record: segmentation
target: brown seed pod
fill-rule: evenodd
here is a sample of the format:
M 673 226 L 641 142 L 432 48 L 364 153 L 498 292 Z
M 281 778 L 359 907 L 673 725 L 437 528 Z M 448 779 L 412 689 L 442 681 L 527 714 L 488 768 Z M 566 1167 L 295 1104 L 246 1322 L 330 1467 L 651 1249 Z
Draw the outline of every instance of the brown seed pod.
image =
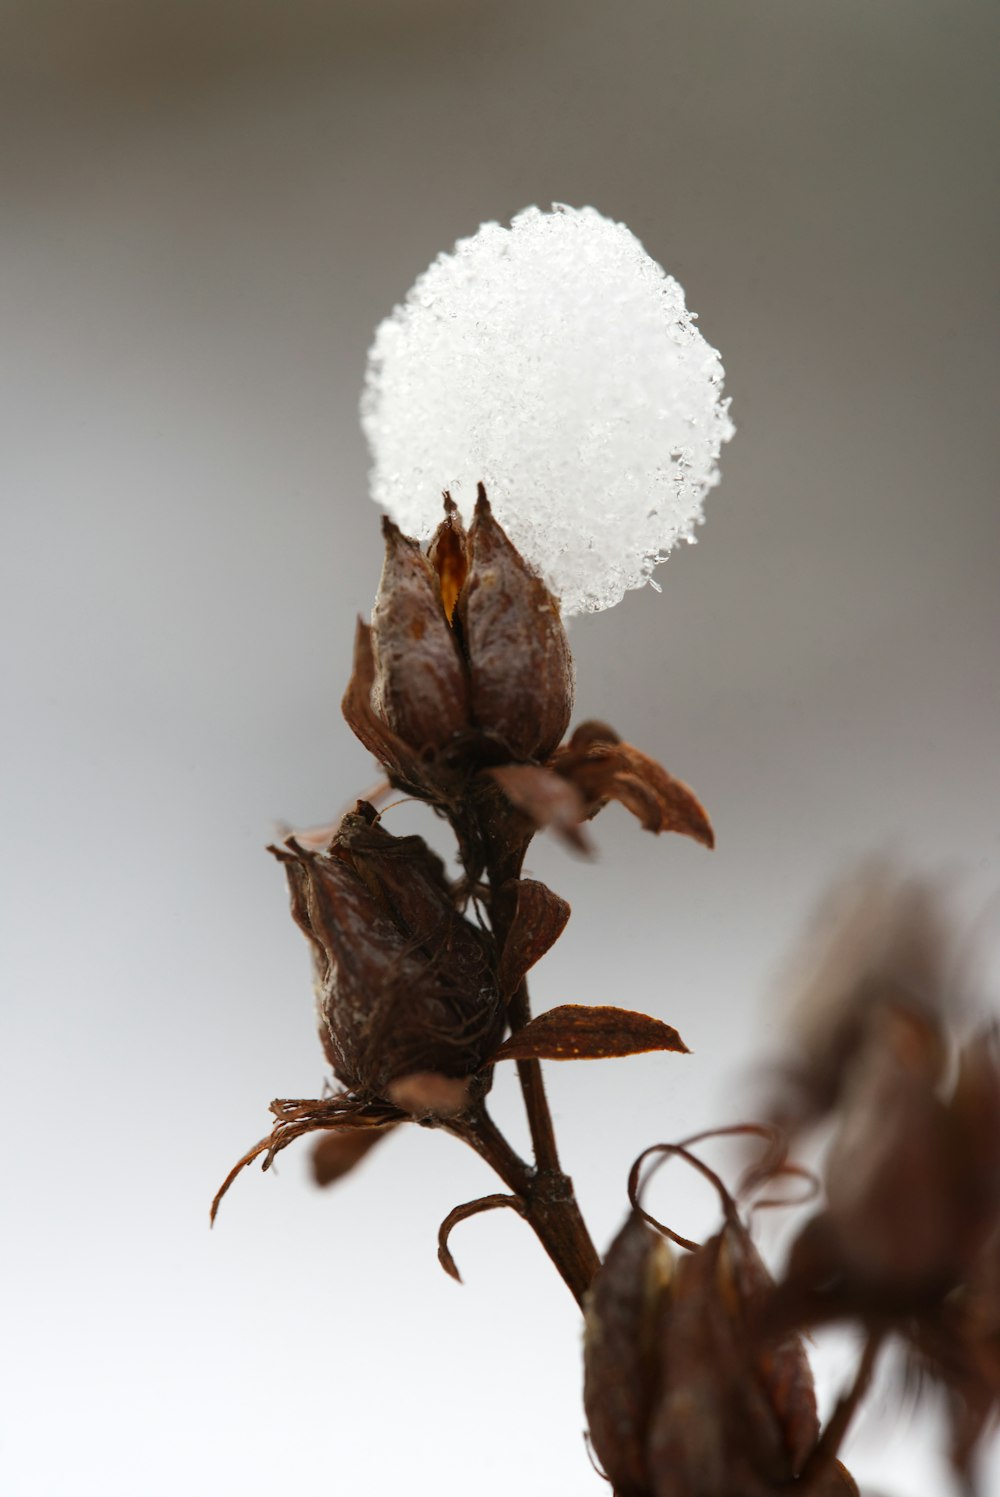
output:
M 372 808 L 363 802 L 344 821 L 326 853 L 308 852 L 292 839 L 276 852 L 287 869 L 294 917 L 309 939 L 316 958 L 318 995 L 327 1051 L 339 1080 L 361 1096 L 388 1097 L 390 1083 L 419 1072 L 454 1078 L 472 1077 L 496 1046 L 504 1024 L 491 938 L 460 915 L 450 897 L 439 860 L 419 837 L 396 839 L 379 826 Z

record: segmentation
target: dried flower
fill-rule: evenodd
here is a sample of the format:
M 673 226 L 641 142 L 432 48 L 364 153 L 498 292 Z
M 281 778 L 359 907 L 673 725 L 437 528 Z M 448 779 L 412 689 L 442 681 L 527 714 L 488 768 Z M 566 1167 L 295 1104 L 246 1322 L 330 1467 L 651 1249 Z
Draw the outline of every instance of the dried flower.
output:
M 788 1332 L 761 1341 L 756 1321 L 772 1282 L 727 1192 L 711 1171 L 705 1171 L 720 1189 L 726 1220 L 721 1231 L 677 1261 L 638 1204 L 610 1249 L 588 1299 L 585 1347 L 585 1404 L 594 1447 L 620 1497 L 778 1497 L 810 1465 L 810 1493 L 843 1497 L 856 1491 L 847 1473 L 834 1460 L 835 1450 L 821 1446 L 812 1379 L 801 1338 Z M 632 1176 L 650 1152 L 678 1153 L 705 1169 L 682 1146 L 658 1146 L 638 1160 Z
M 291 891 L 293 916 L 311 942 L 314 957 L 323 1046 L 338 1079 L 355 1095 L 400 1103 L 399 1080 L 422 1072 L 453 1079 L 473 1078 L 496 1047 L 505 1022 L 496 972 L 495 949 L 490 936 L 456 910 L 441 862 L 419 837 L 396 838 L 379 825 L 373 807 L 361 801 L 354 812 L 346 816 L 326 853 L 307 852 L 292 839 L 275 853 L 285 865 Z M 444 1089 L 453 1111 L 454 1090 Z

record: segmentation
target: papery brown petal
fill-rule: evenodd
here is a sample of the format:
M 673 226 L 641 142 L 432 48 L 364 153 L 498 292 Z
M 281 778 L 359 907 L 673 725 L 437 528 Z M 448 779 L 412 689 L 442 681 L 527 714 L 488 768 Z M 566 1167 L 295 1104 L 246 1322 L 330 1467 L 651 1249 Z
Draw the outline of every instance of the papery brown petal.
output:
M 452 620 L 459 595 L 464 584 L 468 569 L 468 540 L 456 505 L 447 491 L 444 496 L 446 516 L 438 528 L 428 550 L 428 557 L 438 576 L 442 606 L 448 621 Z
M 524 814 L 539 828 L 551 827 L 577 851 L 586 852 L 589 845 L 579 825 L 587 813 L 583 799 L 571 783 L 548 769 L 533 765 L 512 765 L 490 769 L 486 772 L 498 785 L 512 805 Z
M 494 518 L 481 484 L 469 540 L 471 563 L 457 609 L 469 662 L 472 717 L 479 728 L 500 740 L 518 758 L 546 758 L 559 743 L 569 723 L 573 696 L 572 658 L 556 599 L 528 566 Z
M 372 706 L 372 692 L 375 676 L 371 628 L 359 618 L 356 631 L 352 674 L 342 702 L 342 714 L 355 735 L 386 769 L 398 785 L 422 794 L 423 768 L 416 753 L 377 715 Z
M 646 1497 L 649 1487 L 645 1448 L 646 1430 L 658 1378 L 662 1320 L 669 1301 L 673 1268 L 671 1253 L 665 1241 L 647 1227 L 636 1213 L 632 1213 L 612 1244 L 585 1301 L 584 1402 L 593 1446 L 619 1497 Z
M 314 1181 L 320 1187 L 328 1187 L 350 1172 L 387 1133 L 389 1128 L 376 1129 L 368 1128 L 325 1133 L 314 1145 L 311 1157 L 311 1164 Z
M 491 1058 L 490 1064 L 505 1059 L 563 1060 L 620 1057 L 653 1051 L 689 1052 L 675 1029 L 647 1015 L 610 1006 L 562 1005 L 539 1015 L 501 1045 Z
M 523 1216 L 526 1214 L 526 1206 L 521 1197 L 513 1195 L 493 1194 L 458 1206 L 451 1211 L 441 1224 L 438 1235 L 438 1259 L 447 1274 L 461 1284 L 462 1280 L 448 1245 L 448 1240 L 451 1232 L 458 1223 L 482 1212 L 507 1207 L 513 1209 Z
M 533 880 L 523 879 L 506 883 L 500 891 L 501 897 L 514 898 L 515 909 L 504 944 L 498 971 L 501 995 L 506 999 L 515 991 L 526 974 L 545 954 L 560 936 L 570 916 L 570 905 L 544 884 Z
M 374 676 L 371 700 L 373 709 L 417 755 L 441 747 L 468 728 L 468 685 L 464 664 L 444 610 L 437 575 L 417 543 L 404 536 L 392 521 L 383 519 L 386 553 L 380 586 L 372 616 L 372 644 Z

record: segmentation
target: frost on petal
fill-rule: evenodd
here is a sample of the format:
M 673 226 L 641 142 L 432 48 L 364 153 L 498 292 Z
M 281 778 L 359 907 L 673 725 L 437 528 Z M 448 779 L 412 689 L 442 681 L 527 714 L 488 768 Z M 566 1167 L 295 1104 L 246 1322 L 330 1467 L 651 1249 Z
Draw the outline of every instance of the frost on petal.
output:
M 362 401 L 362 421 L 372 451 L 372 495 L 407 534 L 428 540 L 441 520 L 441 490 L 449 490 L 468 522 L 480 480 L 485 484 L 500 524 L 561 600 L 565 614 L 604 609 L 644 582 L 679 539 L 693 540 L 707 491 L 718 482 L 719 449 L 732 434 L 719 356 L 698 331 L 679 284 L 648 256 L 630 230 L 593 210 L 556 207 L 550 214 L 530 207 L 514 218 L 509 229 L 492 222 L 436 260 L 375 334 Z

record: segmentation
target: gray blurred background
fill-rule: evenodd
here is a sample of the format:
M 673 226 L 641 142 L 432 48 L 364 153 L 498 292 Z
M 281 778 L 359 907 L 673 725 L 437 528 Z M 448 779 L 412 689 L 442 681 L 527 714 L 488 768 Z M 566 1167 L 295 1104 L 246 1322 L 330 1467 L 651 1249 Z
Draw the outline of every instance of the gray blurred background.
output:
M 972 920 L 998 886 L 997 360 L 997 5 L 973 0 L 283 0 L 6 0 L 3 18 L 2 437 L 6 702 L 3 1093 L 6 1130 L 0 1483 L 7 1497 L 261 1496 L 270 1492 L 601 1493 L 581 1440 L 578 1314 L 524 1225 L 505 1212 L 464 1225 L 453 1242 L 466 1286 L 447 1281 L 434 1260 L 436 1224 L 455 1203 L 492 1189 L 486 1169 L 449 1139 L 415 1129 L 394 1138 L 335 1194 L 312 1190 L 304 1146 L 239 1179 L 210 1235 L 207 1204 L 227 1168 L 267 1127 L 271 1097 L 318 1095 L 325 1073 L 314 1034 L 306 946 L 288 918 L 281 870 L 262 851 L 275 822 L 327 820 L 374 780 L 371 761 L 338 718 L 354 619 L 373 599 L 381 552 L 355 407 L 373 327 L 440 248 L 530 203 L 592 204 L 626 223 L 681 282 L 724 361 L 737 426 L 699 543 L 660 569 L 662 587 L 574 625 L 580 715 L 601 715 L 695 786 L 716 820 L 718 851 L 649 837 L 615 809 L 595 825 L 601 859 L 584 865 L 541 838 L 530 865 L 574 903 L 574 922 L 535 976 L 536 1004 L 599 1000 L 648 1009 L 678 1026 L 694 1054 L 547 1068 L 564 1157 L 601 1245 L 622 1219 L 626 1168 L 641 1147 L 747 1111 L 755 1062 L 779 1041 L 775 972 L 827 882 L 873 848 L 948 879 L 960 916 Z M 872 1490 L 903 1497 L 949 1492 L 928 1413 L 895 1419 L 887 1390 L 859 1426 L 849 1456 Z M 715 1203 L 678 1169 L 657 1184 L 656 1206 L 686 1233 L 712 1230 Z M 846 1346 L 819 1344 L 825 1405 L 834 1396 Z M 509 1076 L 497 1088 L 497 1113 L 524 1137 Z M 411 807 L 388 825 L 441 836 Z

